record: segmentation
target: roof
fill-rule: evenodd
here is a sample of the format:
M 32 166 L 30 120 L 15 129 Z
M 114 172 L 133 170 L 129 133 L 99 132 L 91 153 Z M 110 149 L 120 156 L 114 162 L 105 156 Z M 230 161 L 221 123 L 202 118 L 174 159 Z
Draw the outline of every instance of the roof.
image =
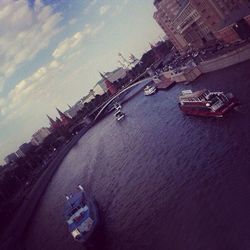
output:
M 184 94 L 183 96 L 183 94 L 179 96 L 181 99 L 191 98 L 195 98 L 201 96 L 203 93 L 204 95 L 204 92 L 208 90 L 204 89 L 202 90 L 196 91 L 192 93 L 188 94 Z

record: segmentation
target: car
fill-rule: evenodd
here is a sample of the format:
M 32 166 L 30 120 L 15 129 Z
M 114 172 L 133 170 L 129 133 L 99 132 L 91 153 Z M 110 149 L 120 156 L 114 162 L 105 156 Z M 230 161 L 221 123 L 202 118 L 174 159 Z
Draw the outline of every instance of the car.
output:
M 192 55 L 193 57 L 197 57 L 199 54 L 199 52 L 197 51 L 193 52 Z
M 216 49 L 219 50 L 223 49 L 224 47 L 224 45 L 222 44 L 218 44 L 220 45 L 217 45 Z

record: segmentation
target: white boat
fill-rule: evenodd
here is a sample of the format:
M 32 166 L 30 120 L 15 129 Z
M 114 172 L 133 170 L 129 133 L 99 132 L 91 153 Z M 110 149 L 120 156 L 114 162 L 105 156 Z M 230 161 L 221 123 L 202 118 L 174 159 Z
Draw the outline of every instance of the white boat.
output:
M 125 113 L 123 113 L 120 109 L 118 110 L 114 113 L 114 117 L 115 116 L 117 121 L 119 121 L 123 119 L 125 117 Z
M 78 184 L 78 190 L 72 194 L 66 196 L 67 201 L 65 205 L 65 219 L 68 225 L 68 229 L 74 239 L 79 242 L 83 243 L 87 243 L 96 231 L 99 223 L 99 219 L 98 210 L 94 200 L 88 197 L 87 196 L 82 186 Z
M 114 107 L 116 110 L 120 110 L 122 107 L 120 103 L 116 102 L 114 105 Z
M 144 95 L 149 96 L 149 95 L 153 95 L 156 91 L 156 87 L 152 85 L 147 85 L 144 89 Z

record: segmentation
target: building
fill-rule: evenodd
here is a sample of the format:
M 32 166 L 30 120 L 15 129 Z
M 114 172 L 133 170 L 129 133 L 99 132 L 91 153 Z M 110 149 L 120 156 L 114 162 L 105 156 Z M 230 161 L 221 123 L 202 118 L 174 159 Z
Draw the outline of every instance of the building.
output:
M 201 48 L 208 44 L 209 43 L 215 40 L 215 37 L 208 27 L 204 22 L 200 14 L 189 1 L 173 20 L 172 24 L 173 24 L 174 29 L 182 36 L 191 48 Z
M 209 44 L 219 40 L 229 43 L 250 38 L 250 2 L 247 0 L 170 0 L 155 0 L 154 4 L 157 10 L 154 14 L 154 17 L 157 22 L 162 28 L 175 47 L 182 53 L 191 48 L 201 48 Z
M 76 116 L 78 111 L 82 109 L 83 108 L 83 104 L 82 100 L 79 100 L 77 103 L 72 106 L 69 106 L 69 109 L 64 112 L 67 116 L 72 118 Z
M 25 143 L 21 145 L 17 151 L 16 154 L 19 158 L 21 157 L 25 157 L 27 153 L 30 149 L 31 148 L 31 144 L 29 143 Z
M 154 18 L 166 34 L 170 41 L 171 41 L 178 51 L 183 52 L 188 48 L 188 43 L 178 32 L 174 27 L 172 23 L 173 20 L 177 15 L 183 8 L 187 2 L 188 1 L 167 0 L 154 0 L 154 4 L 157 10 L 154 14 Z
M 32 135 L 31 144 L 37 146 L 41 144 L 47 136 L 51 133 L 49 129 L 44 127 L 40 129 L 37 132 Z
M 108 92 L 108 91 L 113 94 L 117 92 L 117 87 L 115 86 L 116 82 L 125 78 L 127 74 L 127 69 L 120 67 L 111 72 L 103 73 L 105 74 L 100 73 L 100 74 L 102 78 L 95 86 L 96 89 L 97 84 L 103 91 L 104 92 Z
M 7 164 L 8 164 L 15 161 L 16 159 L 17 161 L 18 155 L 17 157 L 16 153 L 12 153 L 8 155 L 4 158 L 4 160 L 6 163 Z
M 67 128 L 70 124 L 71 123 L 71 119 L 68 114 L 65 114 L 62 112 L 57 108 L 56 109 L 60 117 L 60 120 L 57 116 L 56 119 L 57 120 L 52 119 L 51 117 L 47 115 L 48 119 L 49 119 L 50 125 L 49 131 L 51 132 L 58 131 L 58 132 L 62 130 L 61 129 Z
M 71 120 L 71 118 L 62 112 L 57 108 L 56 109 L 57 111 L 60 116 L 61 125 L 64 127 L 66 127 L 70 124 Z
M 208 26 L 210 30 L 218 40 L 221 40 L 227 43 L 232 43 L 238 40 L 244 40 L 250 38 L 250 2 L 247 0 L 190 0 L 190 2 L 199 13 L 204 23 Z

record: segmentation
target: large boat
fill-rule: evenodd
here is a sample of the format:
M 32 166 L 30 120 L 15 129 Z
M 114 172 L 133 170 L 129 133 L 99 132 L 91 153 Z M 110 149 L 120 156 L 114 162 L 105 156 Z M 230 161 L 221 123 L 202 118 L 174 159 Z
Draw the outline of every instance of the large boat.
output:
M 114 117 L 115 116 L 117 121 L 119 121 L 123 119 L 124 117 L 125 119 L 125 113 L 122 112 L 120 108 L 119 110 L 118 110 L 114 113 Z
M 73 194 L 66 196 L 67 201 L 65 207 L 65 218 L 68 225 L 68 229 L 71 234 L 76 241 L 83 243 L 87 243 L 92 236 L 95 232 L 99 222 L 98 212 L 96 204 L 93 199 L 89 198 L 86 194 L 82 186 L 78 184 L 78 191 Z
M 205 116 L 222 117 L 226 112 L 230 110 L 234 107 L 239 104 L 236 98 L 230 93 L 226 94 L 222 92 L 211 92 L 208 90 L 204 89 L 197 91 L 193 92 L 190 90 L 184 90 L 179 97 L 179 105 L 181 110 L 185 113 L 189 115 Z
M 144 93 L 146 96 L 153 95 L 156 91 L 156 87 L 153 85 L 147 85 L 144 89 Z

